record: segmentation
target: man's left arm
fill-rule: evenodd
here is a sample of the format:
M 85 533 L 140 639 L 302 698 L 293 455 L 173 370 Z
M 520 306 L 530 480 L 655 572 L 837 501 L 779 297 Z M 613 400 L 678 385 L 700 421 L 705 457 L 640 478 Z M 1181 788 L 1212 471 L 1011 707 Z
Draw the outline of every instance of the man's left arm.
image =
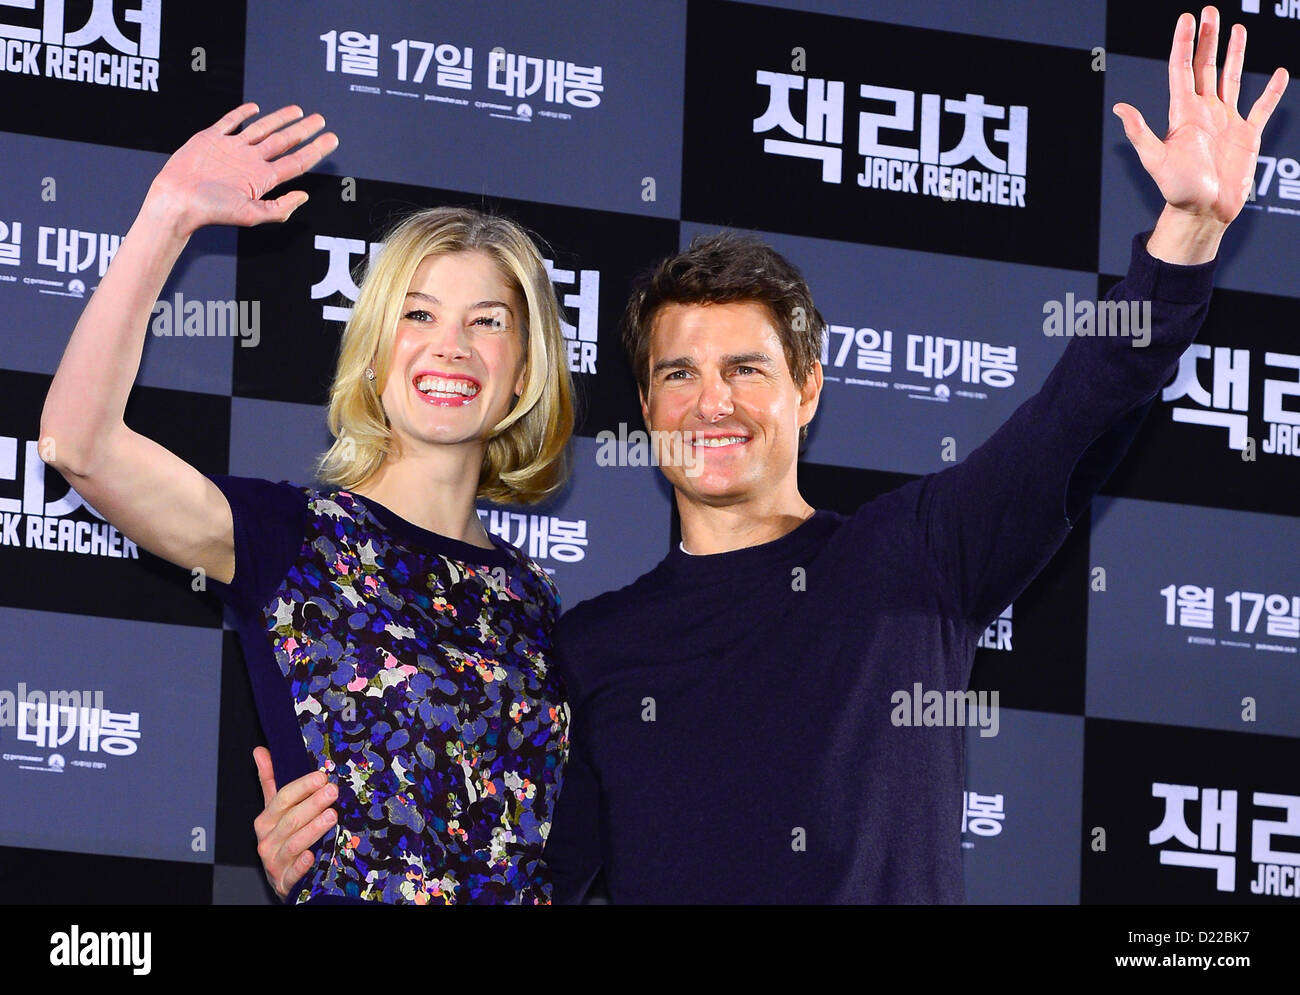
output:
M 1160 187 L 1167 205 L 1149 238 L 1136 238 L 1128 276 L 1107 295 L 1110 300 L 1151 301 L 1150 340 L 1141 348 L 1133 340 L 1109 337 L 1073 338 L 1041 389 L 959 465 L 924 478 L 916 492 L 915 516 L 928 553 L 961 615 L 979 628 L 998 615 L 1043 567 L 1122 456 L 1145 415 L 1199 329 L 1207 311 L 1215 260 L 1222 234 L 1241 210 L 1253 180 L 1262 129 L 1279 102 L 1287 83 L 1287 72 L 1279 67 L 1246 119 L 1236 109 L 1245 45 L 1245 28 L 1234 26 L 1220 88 L 1216 91 L 1217 10 L 1203 10 L 1200 39 L 1193 56 L 1194 19 L 1186 13 L 1179 18 L 1170 54 L 1170 131 L 1163 142 L 1153 135 L 1136 109 L 1124 103 L 1114 106 L 1145 167 Z
M 991 437 L 953 467 L 923 478 L 916 492 L 915 516 L 927 550 L 962 616 L 981 630 L 1015 599 L 1052 556 L 1095 493 L 1112 472 L 1206 317 L 1215 262 L 1184 266 L 1167 263 L 1148 254 L 1155 232 L 1134 237 L 1129 274 L 1105 296 L 1127 308 L 1129 302 L 1152 302 L 1145 346 L 1137 347 L 1135 338 L 1073 337 L 1039 391 L 1016 409 Z

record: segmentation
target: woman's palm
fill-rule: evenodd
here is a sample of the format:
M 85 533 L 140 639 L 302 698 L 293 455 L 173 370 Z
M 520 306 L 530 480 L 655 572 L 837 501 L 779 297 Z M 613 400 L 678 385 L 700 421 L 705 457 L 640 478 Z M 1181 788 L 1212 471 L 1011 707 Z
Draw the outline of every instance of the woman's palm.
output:
M 238 132 L 239 125 L 257 112 L 256 104 L 246 104 L 226 114 L 212 126 L 192 136 L 168 161 L 155 180 L 155 188 L 183 203 L 183 213 L 190 230 L 209 224 L 257 225 L 269 221 L 283 221 L 308 198 L 304 191 L 292 191 L 272 200 L 261 200 L 268 191 L 306 172 L 337 147 L 338 139 L 331 131 L 320 135 L 308 144 L 302 144 L 325 125 L 320 114 L 303 117 L 301 109 L 291 105 L 250 122 Z

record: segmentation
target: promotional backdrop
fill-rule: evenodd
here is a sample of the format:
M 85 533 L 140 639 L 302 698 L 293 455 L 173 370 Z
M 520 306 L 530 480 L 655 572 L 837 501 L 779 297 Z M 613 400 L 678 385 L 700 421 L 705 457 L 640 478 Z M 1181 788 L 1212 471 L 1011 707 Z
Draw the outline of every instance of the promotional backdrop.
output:
M 542 236 L 582 402 L 571 486 L 545 508 L 481 508 L 485 522 L 551 570 L 567 606 L 626 583 L 655 564 L 677 538 L 670 490 L 654 467 L 601 465 L 597 435 L 643 428 L 617 325 L 634 274 L 703 233 L 728 228 L 756 232 L 803 271 L 830 326 L 821 357 L 827 381 L 799 474 L 808 501 L 845 512 L 902 483 L 968 454 L 1040 386 L 1068 340 L 1043 334 L 1047 302 L 1096 299 L 1126 272 L 1132 236 L 1153 226 L 1162 202 L 1109 107 L 1130 101 L 1164 134 L 1169 46 L 1181 3 L 1090 0 L 918 4 L 908 0 L 619 0 L 484 0 L 475 4 L 370 2 L 180 4 L 179 0 L 35 0 L 0 6 L 0 728 L 0 899 L 11 902 L 269 902 L 251 824 L 263 805 L 250 752 L 262 741 L 241 651 L 217 601 L 187 573 L 144 552 L 90 509 L 36 451 L 42 403 L 67 340 L 167 154 L 243 100 L 322 112 L 341 147 L 296 186 L 312 197 L 288 224 L 197 233 L 161 297 L 173 319 L 153 323 L 126 420 L 203 471 L 305 481 L 328 440 L 322 409 L 358 272 L 393 217 L 413 207 L 460 203 L 507 214 Z M 1114 476 L 1049 566 L 983 637 L 972 686 L 1002 694 L 998 735 L 968 730 L 967 795 L 961 822 L 969 902 L 1294 903 L 1300 896 L 1300 122 L 1300 87 L 1293 85 L 1266 131 L 1252 198 L 1224 240 L 1208 320 Z M 1295 3 L 1241 0 L 1220 10 L 1249 29 L 1243 111 L 1279 64 L 1300 75 L 1300 10 Z M 188 301 L 228 322 L 186 324 Z

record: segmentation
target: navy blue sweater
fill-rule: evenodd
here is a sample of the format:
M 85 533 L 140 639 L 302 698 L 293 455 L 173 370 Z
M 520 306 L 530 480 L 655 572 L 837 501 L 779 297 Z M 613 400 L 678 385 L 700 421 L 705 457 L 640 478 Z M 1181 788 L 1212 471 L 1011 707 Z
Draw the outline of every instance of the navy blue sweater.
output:
M 1145 250 L 1146 234 L 1135 236 L 1129 273 L 1107 298 L 1152 301 L 1151 343 L 1136 349 L 1131 338 L 1073 338 L 1040 390 L 962 462 L 879 496 L 848 517 L 823 510 L 776 541 L 724 553 L 691 557 L 677 550 L 629 586 L 584 602 L 563 616 L 555 633 L 573 712 L 571 752 L 543 859 L 552 867 L 555 901 L 580 901 L 602 864 L 612 902 L 831 902 L 950 903 L 964 900 L 960 832 L 964 729 L 953 726 L 894 726 L 895 691 L 966 690 L 979 635 L 1046 564 L 1119 459 L 1206 316 L 1215 263 L 1182 267 L 1155 260 Z

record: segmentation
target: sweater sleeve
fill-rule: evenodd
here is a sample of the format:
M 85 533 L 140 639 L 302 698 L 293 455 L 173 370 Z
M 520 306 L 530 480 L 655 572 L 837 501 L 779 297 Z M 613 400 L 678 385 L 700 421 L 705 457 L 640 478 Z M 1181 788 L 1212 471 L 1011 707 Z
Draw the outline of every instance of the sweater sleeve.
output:
M 235 559 L 235 573 L 229 584 L 208 580 L 209 588 L 225 602 L 235 608 L 250 611 L 261 609 L 280 585 L 301 547 L 307 515 L 307 499 L 303 490 L 287 482 L 274 483 L 264 479 L 218 475 L 209 476 L 226 497 L 232 511 Z
M 1150 339 L 1143 347 L 1132 337 L 1074 336 L 1042 386 L 988 439 L 959 464 L 919 479 L 911 509 L 920 538 L 954 606 L 975 629 L 983 629 L 1013 601 L 1054 554 L 1075 522 L 1122 457 L 1162 387 L 1174 377 L 1179 359 L 1204 322 L 1211 294 L 1215 261 L 1185 267 L 1150 257 L 1145 248 L 1147 232 L 1134 237 L 1129 274 L 1106 295 L 1107 301 L 1151 301 Z
M 580 694 L 570 669 L 565 665 L 557 630 L 555 657 L 565 674 L 571 712 L 569 754 L 563 769 L 561 782 L 542 858 L 550 871 L 552 880 L 552 901 L 556 904 L 581 904 L 601 866 L 602 845 L 599 780 L 587 750 L 583 711 L 579 705 Z

